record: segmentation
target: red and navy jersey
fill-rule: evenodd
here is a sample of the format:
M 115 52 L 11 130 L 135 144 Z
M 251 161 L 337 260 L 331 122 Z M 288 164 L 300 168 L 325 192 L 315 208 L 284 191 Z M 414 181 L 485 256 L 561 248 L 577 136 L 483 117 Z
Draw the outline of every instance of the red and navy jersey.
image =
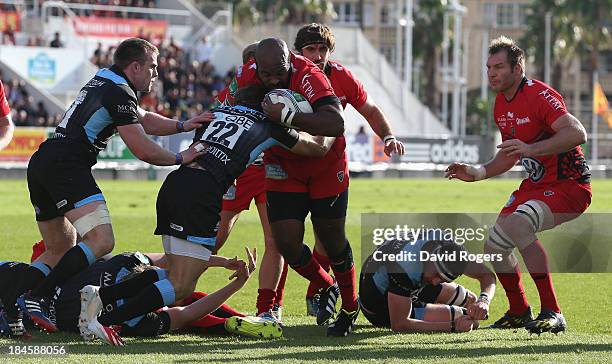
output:
M 6 117 L 6 116 L 10 114 L 10 108 L 7 100 L 2 82 L 0 80 L 0 118 Z
M 502 92 L 498 94 L 495 101 L 494 114 L 494 119 L 501 133 L 503 140 L 518 139 L 529 144 L 550 138 L 556 133 L 551 126 L 558 118 L 568 113 L 562 96 L 555 90 L 546 84 L 537 80 L 531 80 L 524 78 L 521 83 L 515 95 L 511 100 L 507 100 Z M 577 146 L 569 151 L 557 154 L 531 157 L 520 157 L 521 163 L 530 176 L 523 181 L 522 186 L 529 188 L 552 184 L 560 180 L 574 180 L 580 183 L 590 183 L 590 171 L 581 147 Z

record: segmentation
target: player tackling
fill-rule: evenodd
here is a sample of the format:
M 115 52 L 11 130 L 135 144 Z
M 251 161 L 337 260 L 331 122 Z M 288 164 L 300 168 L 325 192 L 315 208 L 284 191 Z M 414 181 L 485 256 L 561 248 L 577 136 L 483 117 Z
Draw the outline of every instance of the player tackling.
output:
M 509 310 L 503 317 L 493 324 L 492 328 L 513 328 L 524 327 L 532 333 L 565 331 L 567 325 L 558 303 L 553 286 L 546 252 L 535 234 L 578 217 L 587 209 L 591 201 L 590 172 L 580 145 L 586 142 L 586 132 L 581 122 L 568 112 L 562 96 L 548 85 L 525 77 L 524 52 L 509 38 L 502 36 L 490 42 L 487 70 L 490 87 L 498 93 L 495 101 L 494 114 L 495 121 L 501 133 L 503 142 L 498 147 L 499 151 L 492 160 L 481 166 L 453 163 L 446 169 L 446 177 L 471 182 L 493 177 L 508 171 L 519 160 L 529 175 L 513 193 L 501 211 L 495 225 L 490 229 L 485 248 L 486 253 L 503 253 L 504 259 L 500 262 L 492 262 L 509 301 Z M 520 251 L 526 266 L 537 287 L 541 303 L 541 312 L 534 321 L 523 287 L 517 259 L 513 252 L 515 246 Z

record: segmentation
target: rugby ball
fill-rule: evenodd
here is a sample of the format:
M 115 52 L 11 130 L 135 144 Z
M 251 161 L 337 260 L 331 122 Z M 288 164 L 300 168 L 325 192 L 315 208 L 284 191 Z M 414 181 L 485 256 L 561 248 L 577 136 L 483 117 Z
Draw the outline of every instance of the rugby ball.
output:
M 299 93 L 288 89 L 274 89 L 266 94 L 265 98 L 271 103 L 274 104 L 280 103 L 284 105 L 282 115 L 283 119 L 281 123 L 288 127 L 297 128 L 291 124 L 291 118 L 289 118 L 289 123 L 285 123 L 286 116 L 297 113 L 312 113 L 313 111 L 312 107 L 305 97 Z
M 275 89 L 267 93 L 266 98 L 268 98 L 271 102 L 275 104 L 280 102 L 286 106 L 291 110 L 295 112 L 312 113 L 313 111 L 312 107 L 305 97 L 299 93 L 288 89 Z

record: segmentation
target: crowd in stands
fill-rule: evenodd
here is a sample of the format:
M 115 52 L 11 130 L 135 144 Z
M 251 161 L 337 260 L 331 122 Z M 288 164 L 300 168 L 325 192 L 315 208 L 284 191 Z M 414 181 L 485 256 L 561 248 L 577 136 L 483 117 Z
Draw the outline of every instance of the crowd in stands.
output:
M 216 95 L 230 82 L 233 75 L 233 70 L 224 75 L 218 74 L 209 60 L 209 53 L 195 52 L 194 57 L 189 57 L 181 47 L 179 47 L 172 37 L 160 44 L 156 44 L 160 51 L 158 62 L 158 78 L 155 82 L 150 93 L 140 95 L 140 106 L 147 111 L 154 111 L 168 117 L 181 119 L 185 120 L 205 111 L 213 105 Z M 61 115 L 50 115 L 41 103 L 36 103 L 31 95 L 29 95 L 22 80 L 6 80 L 0 75 L 5 87 L 8 101 L 12 108 L 14 122 L 18 126 L 55 126 L 61 120 Z M 111 67 L 115 46 L 106 48 L 99 43 L 90 60 L 94 64 L 100 68 Z M 206 57 L 201 56 L 206 53 Z
M 67 3 L 80 4 L 101 5 L 133 7 L 142 9 L 147 8 L 156 8 L 156 0 L 63 0 Z M 147 14 L 122 11 L 99 10 L 85 9 L 72 9 L 77 16 L 92 16 L 101 17 L 124 18 L 147 19 L 155 19 L 157 15 L 151 14 Z M 56 8 L 52 11 L 58 11 Z
M 221 75 L 216 72 L 213 66 L 208 60 L 198 60 L 197 54 L 192 60 L 171 36 L 169 39 L 160 44 L 156 44 L 160 51 L 158 62 L 158 78 L 155 82 L 150 93 L 141 95 L 140 106 L 147 111 L 153 111 L 172 118 L 187 119 L 209 109 L 214 102 L 216 95 L 232 80 L 233 72 Z M 107 67 L 111 64 L 115 46 L 104 49 L 100 43 L 91 58 L 91 62 L 99 67 Z
M 3 82 L 6 97 L 11 108 L 11 113 L 12 119 L 16 126 L 55 126 L 60 122 L 61 114 L 52 115 L 48 112 L 42 102 L 36 102 L 26 89 L 24 80 L 14 79 L 5 79 L 0 71 L 0 78 Z

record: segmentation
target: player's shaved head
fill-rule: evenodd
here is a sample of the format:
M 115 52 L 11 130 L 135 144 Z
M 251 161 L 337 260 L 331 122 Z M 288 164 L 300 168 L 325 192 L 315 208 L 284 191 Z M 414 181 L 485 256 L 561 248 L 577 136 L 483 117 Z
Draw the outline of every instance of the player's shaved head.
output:
M 288 80 L 290 64 L 290 54 L 287 44 L 282 40 L 278 38 L 267 38 L 260 41 L 255 52 L 255 58 L 257 66 L 257 73 L 261 81 L 268 89 L 279 88 L 286 88 L 288 84 Z

